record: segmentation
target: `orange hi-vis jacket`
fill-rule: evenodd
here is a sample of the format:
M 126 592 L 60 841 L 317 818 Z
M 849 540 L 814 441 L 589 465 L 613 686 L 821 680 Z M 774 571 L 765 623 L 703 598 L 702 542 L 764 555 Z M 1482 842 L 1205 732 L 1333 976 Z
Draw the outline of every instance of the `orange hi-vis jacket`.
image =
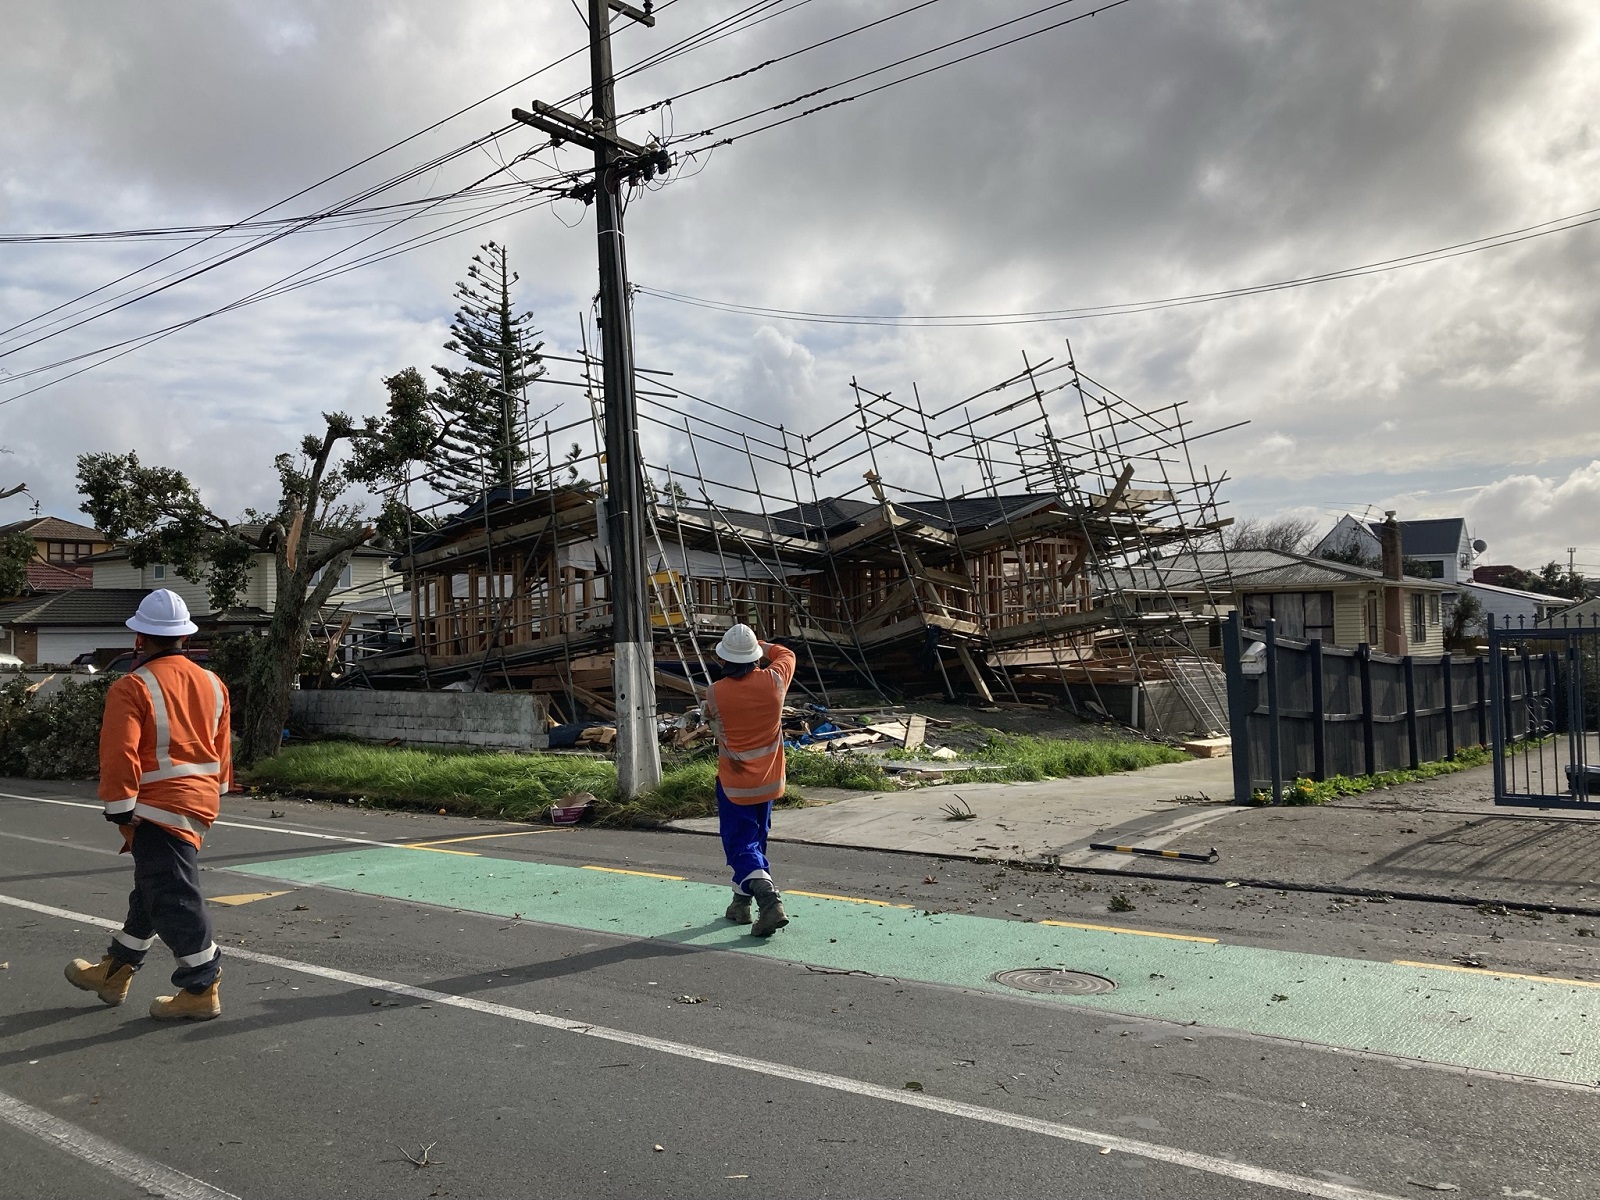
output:
M 231 743 L 228 692 L 221 679 L 180 652 L 154 657 L 109 688 L 101 732 L 99 794 L 108 815 L 131 812 L 137 820 L 157 823 L 198 848 L 219 813 L 220 796 L 231 789 Z
M 706 692 L 705 712 L 716 734 L 719 750 L 717 777 L 728 800 L 736 805 L 756 805 L 782 798 L 785 791 L 785 762 L 782 727 L 782 710 L 787 689 L 795 674 L 796 658 L 792 651 L 777 645 L 761 643 L 770 665 L 737 679 L 725 678 L 714 682 Z

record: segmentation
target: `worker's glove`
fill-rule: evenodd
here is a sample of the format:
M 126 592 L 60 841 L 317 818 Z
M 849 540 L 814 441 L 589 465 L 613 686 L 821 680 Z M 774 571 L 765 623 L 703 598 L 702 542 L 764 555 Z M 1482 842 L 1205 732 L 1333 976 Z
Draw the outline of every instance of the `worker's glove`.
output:
M 120 826 L 126 826 L 132 824 L 134 817 L 132 810 L 119 813 L 105 813 L 104 815 L 106 820 Z

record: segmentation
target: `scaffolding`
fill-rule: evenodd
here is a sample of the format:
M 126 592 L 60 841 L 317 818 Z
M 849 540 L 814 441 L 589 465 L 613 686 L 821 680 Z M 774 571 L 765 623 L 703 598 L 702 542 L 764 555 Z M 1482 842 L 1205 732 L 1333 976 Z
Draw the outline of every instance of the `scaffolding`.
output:
M 851 380 L 848 411 L 827 426 L 805 433 L 682 390 L 666 373 L 641 370 L 638 391 L 649 500 L 646 535 L 658 691 L 664 707 L 693 705 L 715 674 L 714 642 L 737 620 L 793 647 L 800 658 L 795 690 L 823 706 L 842 689 L 863 689 L 886 701 L 937 697 L 993 703 L 1046 701 L 1104 715 L 1120 707 L 1107 693 L 1170 691 L 1190 732 L 1221 733 L 1226 710 L 1213 661 L 1218 596 L 1166 590 L 1164 577 L 1221 545 L 1220 489 L 1228 478 L 1195 465 L 1195 432 L 1183 402 L 1145 408 L 1082 372 L 1069 348 L 1064 358 L 1029 362 L 991 387 L 953 403 L 926 404 L 918 387 L 900 396 Z M 577 379 L 538 381 L 581 390 L 581 401 L 522 422 L 525 459 L 514 488 L 492 487 L 459 512 L 442 501 L 411 507 L 428 480 L 414 477 L 396 485 L 415 526 L 395 557 L 409 618 L 405 643 L 352 652 L 351 676 L 374 686 L 513 688 L 545 693 L 561 720 L 610 716 L 610 612 L 604 506 L 603 415 L 586 331 L 576 365 Z M 1136 701 L 1132 722 L 1169 733 L 1173 707 L 1139 718 Z

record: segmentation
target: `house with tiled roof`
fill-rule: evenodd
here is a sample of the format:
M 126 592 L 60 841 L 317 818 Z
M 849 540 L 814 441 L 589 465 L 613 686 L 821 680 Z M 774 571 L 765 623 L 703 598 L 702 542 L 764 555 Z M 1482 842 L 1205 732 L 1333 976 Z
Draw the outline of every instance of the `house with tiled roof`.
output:
M 132 648 L 135 636 L 123 623 L 132 616 L 146 593 L 140 589 L 95 589 L 81 586 L 71 590 L 35 596 L 0 606 L 0 652 L 12 654 L 28 664 L 65 666 L 84 653 L 100 649 Z
M 99 530 L 52 516 L 39 516 L 0 525 L 0 539 L 21 531 L 34 539 L 35 547 L 34 556 L 27 565 L 27 585 L 25 595 L 36 596 L 90 586 L 92 582 L 92 572 L 82 564 L 82 560 L 111 548 L 112 542 Z

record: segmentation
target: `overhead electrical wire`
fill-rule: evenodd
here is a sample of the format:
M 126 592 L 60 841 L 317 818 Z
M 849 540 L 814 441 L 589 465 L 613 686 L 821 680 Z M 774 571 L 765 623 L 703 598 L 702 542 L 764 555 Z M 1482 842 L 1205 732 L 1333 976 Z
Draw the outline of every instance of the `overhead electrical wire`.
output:
M 680 135 L 674 143 L 703 141 L 716 137 L 722 130 L 781 110 L 999 31 L 1077 2 L 1073 0 L 1057 0 L 1057 2 L 836 82 L 801 94 L 789 100 L 715 123 L 696 133 Z M 718 138 L 714 146 L 724 146 L 831 108 L 846 104 L 1059 29 L 1129 3 L 1132 0 L 1111 0 L 1100 6 L 1006 40 L 847 96 L 826 102 L 746 131 Z
M 72 314 L 42 326 L 53 331 L 0 352 L 2 358 L 133 304 L 279 240 L 283 236 L 322 223 L 356 203 L 391 188 L 473 150 L 518 127 L 513 122 L 460 147 L 342 201 L 327 212 L 302 221 L 288 220 L 285 226 L 242 249 L 213 256 L 201 264 L 202 269 L 188 269 L 172 272 L 156 282 L 161 286 L 141 286 L 121 293 L 107 301 L 91 306 L 92 315 L 74 321 Z M 64 301 L 27 320 L 0 331 L 0 338 L 37 325 L 40 321 L 162 265 L 210 241 L 240 229 L 271 211 L 352 171 L 584 53 L 589 47 L 583 46 L 559 58 L 366 157 L 238 221 L 207 229 L 201 238 L 84 293 Z M 760 10 L 783 4 L 785 0 L 762 0 L 745 11 Z M 650 68 L 656 55 L 629 69 L 630 73 Z M 740 13 L 706 27 L 714 31 L 723 28 Z M 676 45 L 682 47 L 707 31 L 703 30 L 680 41 Z M 570 103 L 588 93 L 587 88 L 561 102 Z M 670 7 L 677 0 L 666 0 L 656 11 Z M 660 53 L 668 54 L 674 47 Z
M 49 380 L 21 393 L 0 400 L 0 405 L 8 404 L 122 357 L 213 317 L 326 280 L 469 231 L 533 208 L 550 204 L 566 195 L 563 187 L 534 200 L 519 197 L 496 206 L 492 215 L 472 214 L 443 227 L 372 252 L 353 262 L 339 265 L 304 279 L 295 278 L 355 247 L 351 246 L 222 306 L 131 338 L 50 363 L 7 378 L 6 382 L 13 382 L 101 355 L 107 356 L 57 378 Z M 390 228 L 414 217 L 408 216 L 392 224 Z M 499 211 L 521 205 L 510 212 Z
M 685 98 L 718 86 L 751 76 L 762 70 L 877 27 L 935 4 L 943 0 L 922 0 L 919 3 L 773 58 L 768 59 L 736 72 L 674 94 L 621 115 L 619 119 L 646 114 Z
M 752 306 L 688 295 L 636 284 L 634 291 L 658 299 L 735 314 L 805 323 L 912 328 L 953 328 L 1050 323 L 1129 315 L 1263 294 L 1414 267 L 1495 249 L 1600 223 L 1600 207 L 1532 225 L 1422 252 L 1331 271 L 1265 283 L 1144 301 L 1009 313 L 967 313 L 924 315 L 889 315 L 833 313 Z

